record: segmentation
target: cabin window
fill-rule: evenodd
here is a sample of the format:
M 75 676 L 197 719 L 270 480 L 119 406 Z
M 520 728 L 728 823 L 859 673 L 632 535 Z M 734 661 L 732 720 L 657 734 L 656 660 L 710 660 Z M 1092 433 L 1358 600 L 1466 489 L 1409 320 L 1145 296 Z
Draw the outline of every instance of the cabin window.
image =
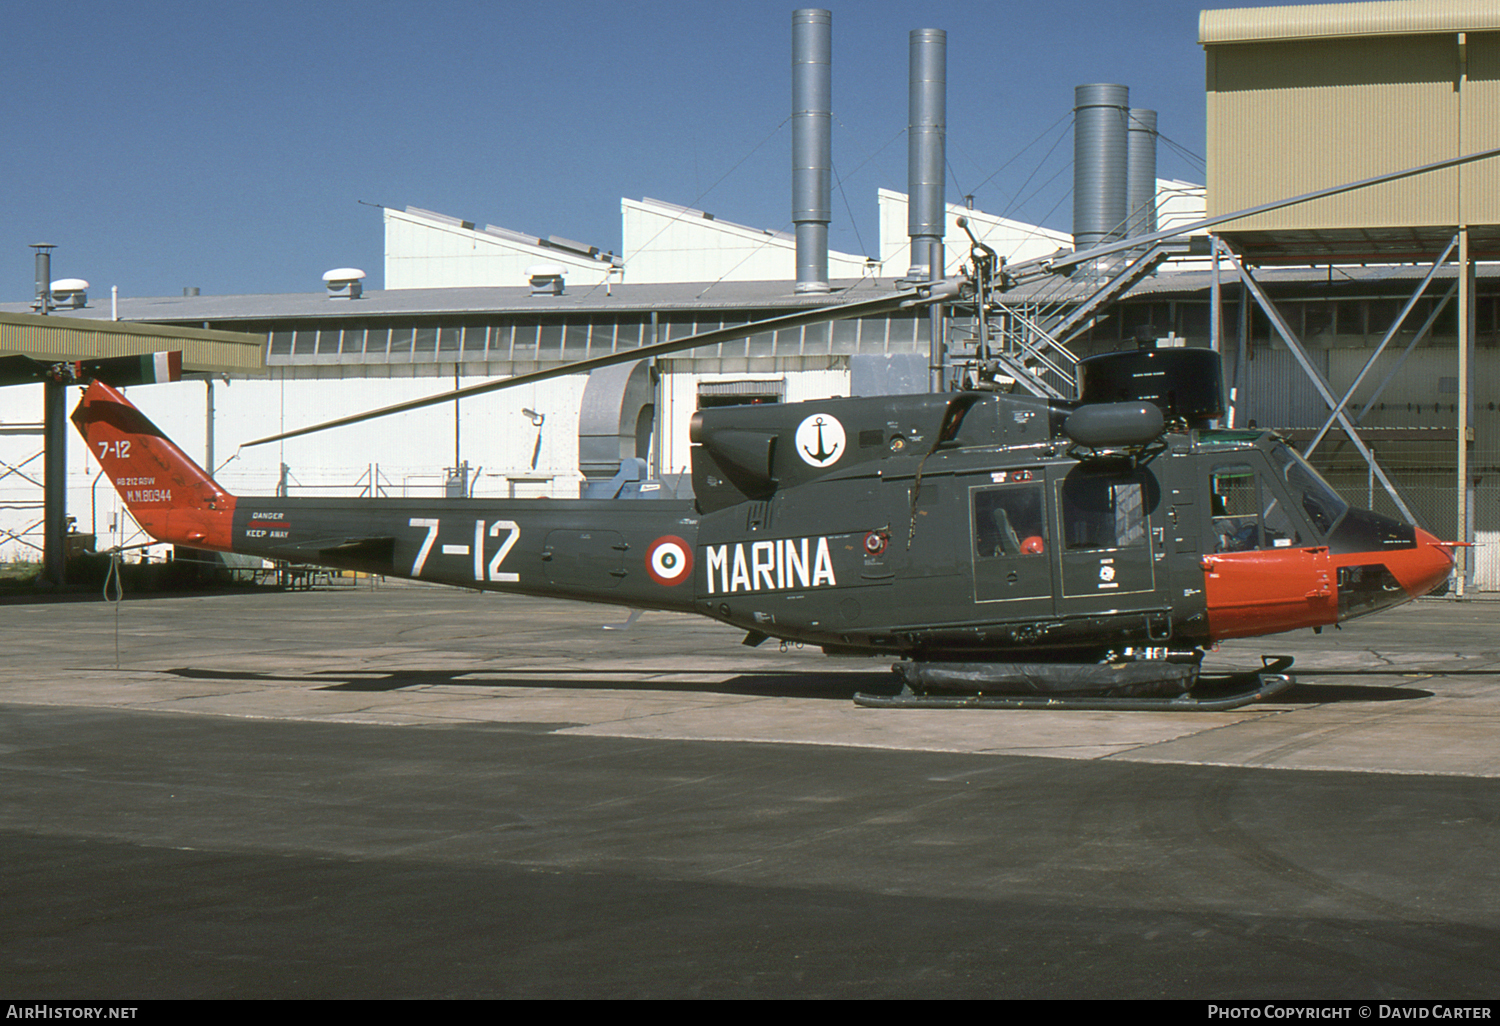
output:
M 978 491 L 974 494 L 974 534 L 976 555 L 981 558 L 1008 556 L 1041 556 L 1046 552 L 1042 487 L 1037 484 L 1014 486 Z
M 1088 550 L 1111 549 L 1144 546 L 1147 538 L 1147 511 L 1143 483 L 1136 477 L 1081 473 L 1076 470 L 1065 479 L 1060 490 L 1064 543 L 1069 550 Z

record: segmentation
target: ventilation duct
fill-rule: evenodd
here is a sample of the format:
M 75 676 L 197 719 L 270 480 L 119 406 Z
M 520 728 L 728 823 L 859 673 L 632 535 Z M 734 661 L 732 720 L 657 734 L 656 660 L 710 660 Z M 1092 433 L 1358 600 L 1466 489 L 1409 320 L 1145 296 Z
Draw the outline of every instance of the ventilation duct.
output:
M 50 288 L 54 309 L 68 308 L 75 309 L 84 308 L 87 304 L 87 291 L 90 282 L 77 278 L 66 278 L 50 282 Z
M 825 10 L 804 9 L 793 12 L 792 82 L 793 98 L 793 177 L 792 218 L 796 229 L 796 293 L 828 293 L 828 227 L 831 217 L 831 13 Z
M 346 267 L 329 270 L 322 276 L 326 287 L 328 299 L 359 299 L 362 294 L 362 280 L 366 275 L 364 271 L 357 268 Z
M 565 284 L 564 280 L 565 268 L 560 264 L 537 264 L 527 267 L 526 272 L 531 291 L 530 296 L 563 295 Z

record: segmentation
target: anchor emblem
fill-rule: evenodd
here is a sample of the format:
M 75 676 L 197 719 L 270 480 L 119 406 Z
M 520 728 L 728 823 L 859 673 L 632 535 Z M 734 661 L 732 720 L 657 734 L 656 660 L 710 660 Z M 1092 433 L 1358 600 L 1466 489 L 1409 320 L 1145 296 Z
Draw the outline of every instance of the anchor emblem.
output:
M 840 458 L 846 447 L 846 435 L 841 423 L 830 414 L 815 414 L 803 420 L 796 431 L 794 443 L 800 458 L 809 465 L 820 468 L 830 466 Z

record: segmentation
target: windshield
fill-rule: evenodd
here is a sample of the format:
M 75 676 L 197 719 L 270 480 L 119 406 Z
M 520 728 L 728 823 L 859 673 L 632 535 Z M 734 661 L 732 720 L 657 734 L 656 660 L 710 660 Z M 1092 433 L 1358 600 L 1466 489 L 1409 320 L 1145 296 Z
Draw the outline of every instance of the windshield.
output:
M 1303 458 L 1284 443 L 1278 443 L 1272 448 L 1271 454 L 1294 496 L 1300 500 L 1303 509 L 1317 530 L 1326 536 L 1349 509 L 1349 505 L 1333 490 Z

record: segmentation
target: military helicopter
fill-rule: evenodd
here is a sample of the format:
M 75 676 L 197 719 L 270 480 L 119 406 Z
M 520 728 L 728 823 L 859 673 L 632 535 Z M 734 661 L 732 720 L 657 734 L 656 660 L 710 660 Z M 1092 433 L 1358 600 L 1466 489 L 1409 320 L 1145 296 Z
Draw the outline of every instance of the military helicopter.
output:
M 821 646 L 828 654 L 891 656 L 905 685 L 901 696 L 858 696 L 867 705 L 1225 710 L 1290 687 L 1289 659 L 1268 661 L 1262 672 L 1229 683 L 1199 675 L 1205 650 L 1220 641 L 1340 623 L 1426 595 L 1450 577 L 1455 543 L 1344 501 L 1289 444 L 1270 431 L 1216 430 L 1223 394 L 1219 357 L 1212 350 L 1144 348 L 1082 360 L 1077 400 L 1000 392 L 981 346 L 966 388 L 955 392 L 703 409 L 691 421 L 693 499 L 656 498 L 651 484 L 623 471 L 615 499 L 541 500 L 239 497 L 226 492 L 113 387 L 96 379 L 72 417 L 140 526 L 161 542 L 474 588 L 700 614 L 744 630 L 747 646 L 772 638 Z M 786 326 L 932 302 L 985 304 L 1011 280 L 993 252 L 976 241 L 963 280 L 927 283 L 875 300 L 790 315 L 463 389 L 249 443 L 263 442 L 629 359 L 646 358 Z M 1448 161 L 1339 190 L 1455 163 Z

